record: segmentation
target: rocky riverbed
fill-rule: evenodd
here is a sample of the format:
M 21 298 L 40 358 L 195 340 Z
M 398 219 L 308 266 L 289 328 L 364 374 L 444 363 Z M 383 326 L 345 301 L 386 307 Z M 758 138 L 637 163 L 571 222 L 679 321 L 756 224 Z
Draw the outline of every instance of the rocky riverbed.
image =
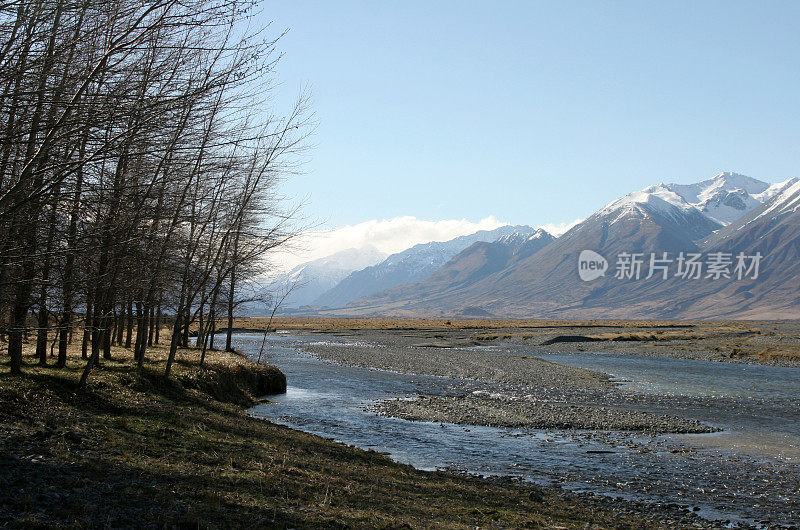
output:
M 333 334 L 337 337 L 349 339 L 348 347 L 340 347 L 335 343 L 323 340 L 306 345 L 307 350 L 322 358 L 353 366 L 361 366 L 401 372 L 480 380 L 501 383 L 511 383 L 546 388 L 609 390 L 615 387 L 606 375 L 583 369 L 564 366 L 527 356 L 511 354 L 498 355 L 496 348 L 475 348 L 481 343 L 458 337 L 443 337 L 439 334 L 432 335 L 425 333 L 350 332 Z
M 565 366 L 515 352 L 515 348 L 477 346 L 466 338 L 419 332 L 390 333 L 361 331 L 335 334 L 340 338 L 348 336 L 350 347 L 342 347 L 324 340 L 307 344 L 305 348 L 317 356 L 343 364 L 418 374 L 423 374 L 464 379 L 461 385 L 453 386 L 451 395 L 421 395 L 414 399 L 389 400 L 378 404 L 376 410 L 383 414 L 411 420 L 477 425 L 547 429 L 618 430 L 654 433 L 698 433 L 713 432 L 719 429 L 696 420 L 642 410 L 646 403 L 637 402 L 633 408 L 628 395 L 620 391 L 608 375 L 580 368 Z
M 651 413 L 639 410 L 538 401 L 533 395 L 519 397 L 499 395 L 478 391 L 472 394 L 461 396 L 424 396 L 414 399 L 383 400 L 376 409 L 384 414 L 409 420 L 453 423 L 469 425 L 482 425 L 496 427 L 540 429 L 618 430 L 643 432 L 649 434 L 672 433 L 707 433 L 719 430 L 693 419 L 686 419 L 673 416 Z

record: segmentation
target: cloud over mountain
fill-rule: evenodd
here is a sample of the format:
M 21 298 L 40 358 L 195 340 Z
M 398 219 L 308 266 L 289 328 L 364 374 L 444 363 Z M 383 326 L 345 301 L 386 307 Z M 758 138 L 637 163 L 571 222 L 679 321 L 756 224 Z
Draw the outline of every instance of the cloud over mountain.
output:
M 419 219 L 413 216 L 403 216 L 390 219 L 375 219 L 334 229 L 309 232 L 304 233 L 293 242 L 291 250 L 278 252 L 270 259 L 279 272 L 285 272 L 300 264 L 328 256 L 346 249 L 355 249 L 370 246 L 387 255 L 399 252 L 417 244 L 435 241 L 446 241 L 482 230 L 492 230 L 508 224 L 490 216 L 475 222 L 464 219 L 455 219 L 432 221 Z

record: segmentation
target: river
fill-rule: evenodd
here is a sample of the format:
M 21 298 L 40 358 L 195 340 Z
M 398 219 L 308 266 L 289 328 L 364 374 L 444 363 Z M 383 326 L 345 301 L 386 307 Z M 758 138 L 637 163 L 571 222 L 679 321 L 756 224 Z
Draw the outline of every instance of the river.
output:
M 256 416 L 358 447 L 387 453 L 393 459 L 423 469 L 453 469 L 485 476 L 494 475 L 512 476 L 543 485 L 557 485 L 571 490 L 684 506 L 707 518 L 722 521 L 792 525 L 800 521 L 800 369 L 592 353 L 550 354 L 527 352 L 550 361 L 609 373 L 619 382 L 630 408 L 640 407 L 641 397 L 647 396 L 647 409 L 660 412 L 700 419 L 723 429 L 720 433 L 696 435 L 648 435 L 618 432 L 518 430 L 409 421 L 377 415 L 373 410 L 375 401 L 421 394 L 454 394 L 464 388 L 465 380 L 346 366 L 319 359 L 303 351 L 304 344 L 322 344 L 332 348 L 363 346 L 356 340 L 322 334 L 270 333 L 264 361 L 279 367 L 287 375 L 287 394 L 269 397 L 272 403 L 255 406 L 250 412 Z M 257 355 L 262 335 L 240 334 L 234 336 L 237 347 L 251 356 Z

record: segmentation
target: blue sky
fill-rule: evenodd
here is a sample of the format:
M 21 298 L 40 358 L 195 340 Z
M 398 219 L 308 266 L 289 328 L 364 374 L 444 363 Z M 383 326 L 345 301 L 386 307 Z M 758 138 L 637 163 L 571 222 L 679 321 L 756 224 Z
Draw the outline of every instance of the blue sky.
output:
M 491 215 L 514 224 L 561 223 L 581 218 L 626 193 L 661 181 L 690 183 L 728 169 L 766 180 L 781 180 L 800 175 L 800 2 L 509 2 L 388 2 L 268 1 L 263 4 L 263 20 L 290 31 L 278 45 L 284 56 L 278 68 L 280 103 L 285 104 L 306 84 L 311 89 L 317 128 L 305 173 L 284 183 L 287 195 L 306 199 L 305 214 L 329 228 L 370 220 L 409 216 L 427 220 L 458 219 L 479 220 Z

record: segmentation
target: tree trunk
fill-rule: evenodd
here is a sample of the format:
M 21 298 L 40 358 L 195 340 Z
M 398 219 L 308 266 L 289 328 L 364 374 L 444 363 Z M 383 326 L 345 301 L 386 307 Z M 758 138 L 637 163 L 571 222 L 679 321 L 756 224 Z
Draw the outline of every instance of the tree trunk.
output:
M 141 325 L 137 332 L 137 346 L 136 357 L 139 367 L 143 366 L 146 356 L 146 351 L 148 344 L 148 339 L 150 323 L 150 308 L 145 304 L 142 311 L 141 320 Z M 141 341 L 139 338 L 139 334 L 141 334 Z
M 148 347 L 151 347 L 153 345 L 154 335 L 154 328 L 153 323 L 155 320 L 154 316 L 155 312 L 154 308 L 151 305 L 149 313 L 149 318 L 150 324 L 148 330 Z
M 201 296 L 201 301 L 198 314 L 198 328 L 196 340 L 195 347 L 201 347 L 204 343 L 204 336 L 205 334 L 203 313 L 204 309 L 205 295 L 204 291 Z
M 97 364 L 99 364 L 99 348 L 95 348 L 93 344 L 92 351 L 92 356 L 87 362 L 82 373 L 78 386 L 79 390 L 85 389 L 88 381 L 88 378 L 93 367 Z
M 49 314 L 47 311 L 47 289 L 50 278 L 50 267 L 52 263 L 53 243 L 55 239 L 56 231 L 56 223 L 58 220 L 57 211 L 58 205 L 59 187 L 57 186 L 53 193 L 54 197 L 51 206 L 47 232 L 47 240 L 45 247 L 44 263 L 42 265 L 42 282 L 39 288 L 39 309 L 38 330 L 36 338 L 36 354 L 39 358 L 39 364 L 44 367 L 47 363 L 47 329 L 49 325 Z
M 126 326 L 127 326 L 125 342 L 125 348 L 130 349 L 132 344 L 133 317 L 133 309 L 132 302 L 129 300 L 127 303 L 127 315 Z
M 119 305 L 119 311 L 116 316 L 115 321 L 115 336 L 114 343 L 118 346 L 123 346 L 125 327 L 125 306 L 124 302 Z
M 211 311 L 209 316 L 211 328 L 209 335 L 209 349 L 213 351 L 215 346 L 214 347 L 214 342 L 216 331 L 215 305 L 212 305 Z
M 184 349 L 189 347 L 189 334 L 190 320 L 187 315 L 182 329 L 181 340 L 181 345 Z M 187 312 L 190 312 L 190 309 L 187 309 Z
M 179 307 L 177 313 L 176 311 L 175 320 L 173 326 L 168 357 L 165 369 L 165 377 L 169 377 L 172 365 L 174 361 L 180 339 L 182 327 L 182 308 Z
M 162 325 L 162 299 L 160 294 L 159 298 L 158 305 L 156 313 L 155 334 L 154 339 L 155 344 L 158 345 L 160 338 L 160 332 Z
M 58 354 L 56 365 L 58 367 L 62 367 L 66 366 L 68 342 L 70 341 L 72 332 L 71 327 L 71 311 L 65 310 L 61 318 L 59 325 L 59 331 Z
M 37 339 L 36 354 L 38 358 L 38 364 L 41 366 L 46 366 L 47 362 L 48 329 L 48 314 L 45 299 L 41 299 L 38 315 L 37 324 Z
M 89 298 L 86 304 L 86 312 L 84 318 L 83 333 L 81 349 L 81 355 L 82 359 L 88 359 L 88 345 L 91 339 L 92 335 L 93 311 L 93 301 L 91 295 L 94 290 L 90 288 L 89 293 Z
M 237 268 L 239 256 L 239 242 L 241 231 L 241 225 L 240 223 L 233 227 L 235 231 L 231 258 L 230 279 L 227 309 L 227 322 L 226 345 L 225 347 L 226 351 L 233 351 L 232 344 L 233 313 L 234 309 L 235 293 L 237 274 Z
M 117 312 L 116 305 L 112 310 L 111 324 L 110 335 L 110 341 L 111 345 L 119 345 L 118 337 L 120 330 L 120 324 L 121 314 Z
M 11 357 L 11 374 L 20 374 L 22 362 L 22 340 L 27 331 L 26 321 L 37 270 L 35 260 L 38 247 L 38 226 L 43 205 L 40 197 L 38 197 L 21 203 L 25 205 L 12 215 L 10 237 L 28 254 L 21 261 L 21 275 L 16 279 L 18 287 L 15 294 L 8 350 Z M 62 4 L 58 4 L 53 21 L 42 68 L 39 74 L 34 105 L 27 133 L 25 162 L 16 185 L 24 194 L 33 191 L 40 190 L 44 188 L 43 172 L 35 171 L 46 157 L 50 147 L 47 143 L 47 136 L 41 138 L 42 123 L 47 119 L 45 112 L 48 103 L 46 97 L 47 87 L 54 64 L 57 34 L 62 14 Z
M 111 349 L 111 337 L 113 317 L 110 313 L 105 316 L 104 320 L 103 339 L 103 358 L 107 360 L 112 360 Z
M 51 209 L 48 222 L 49 226 L 45 248 L 45 253 L 42 270 L 42 276 L 39 295 L 39 307 L 37 341 L 37 355 L 39 360 L 39 364 L 43 366 L 47 364 L 48 329 L 49 323 L 49 315 L 47 307 L 47 303 L 48 287 L 56 227 L 58 219 L 57 213 L 58 199 L 60 192 L 58 185 L 54 191 L 54 196 L 51 205 Z
M 67 332 L 71 343 L 72 334 L 74 275 L 77 234 L 77 224 L 80 211 L 83 181 L 83 170 L 80 166 L 76 173 L 76 181 L 67 236 L 67 253 L 64 266 L 63 281 L 63 306 L 61 320 L 59 324 L 61 332 L 59 338 L 59 349 L 57 366 L 61 367 L 65 366 L 67 358 Z M 79 159 L 83 159 L 85 155 L 87 137 L 88 133 L 84 133 L 79 149 Z M 84 346 L 82 352 L 86 351 Z
M 27 307 L 16 302 L 12 307 L 11 318 L 8 336 L 9 334 L 8 350 L 10 357 L 10 370 L 12 374 L 18 375 L 22 373 L 22 346 L 25 329 L 25 323 L 27 315 Z

